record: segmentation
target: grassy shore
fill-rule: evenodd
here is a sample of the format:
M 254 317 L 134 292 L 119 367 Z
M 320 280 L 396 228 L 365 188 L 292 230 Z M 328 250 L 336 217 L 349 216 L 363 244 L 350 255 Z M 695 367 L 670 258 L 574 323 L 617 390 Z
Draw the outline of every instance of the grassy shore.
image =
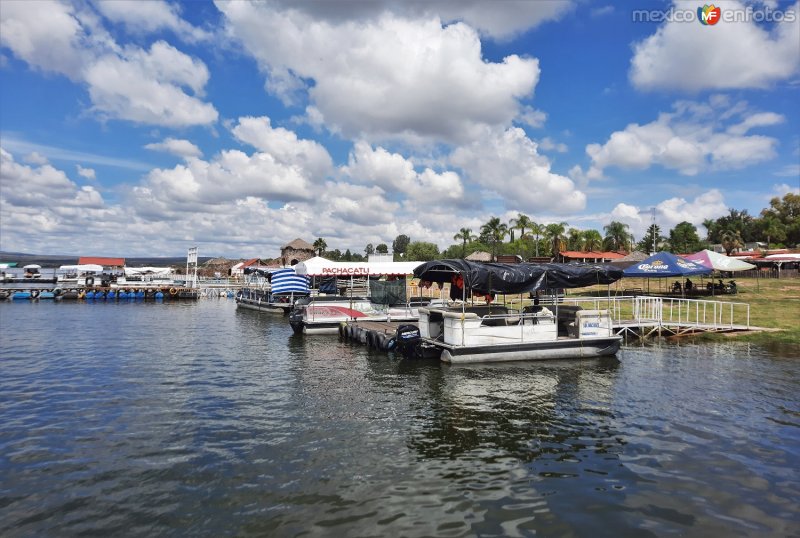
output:
M 699 299 L 711 299 L 728 302 L 746 303 L 750 305 L 750 326 L 779 330 L 775 331 L 757 331 L 716 334 L 706 334 L 696 338 L 707 340 L 726 340 L 732 338 L 739 340 L 762 344 L 783 343 L 800 345 L 800 278 L 785 279 L 736 279 L 738 291 L 737 295 L 724 295 L 697 297 Z M 611 287 L 612 294 L 617 293 L 622 294 L 624 290 L 638 288 L 655 294 L 668 292 L 666 288 L 676 279 L 653 279 L 648 283 L 646 279 L 626 278 Z M 588 294 L 605 295 L 606 286 L 587 289 Z M 696 286 L 700 284 L 700 279 L 692 278 Z

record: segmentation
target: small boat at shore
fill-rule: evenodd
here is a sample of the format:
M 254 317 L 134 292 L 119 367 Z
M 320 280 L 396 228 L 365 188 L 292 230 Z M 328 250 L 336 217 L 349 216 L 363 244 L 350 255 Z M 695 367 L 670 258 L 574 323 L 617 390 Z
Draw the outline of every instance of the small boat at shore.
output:
M 295 333 L 310 334 L 338 334 L 340 325 L 351 320 L 374 321 L 417 321 L 419 317 L 419 308 L 431 304 L 431 297 L 407 297 L 407 278 L 421 262 L 402 262 L 380 261 L 358 262 L 335 262 L 318 256 L 294 266 L 297 273 L 318 278 L 321 282 L 320 289 L 332 293 L 328 295 L 317 295 L 298 300 L 288 319 Z
M 288 314 L 298 299 L 308 297 L 310 293 L 307 277 L 298 275 L 293 268 L 246 268 L 245 272 L 247 280 L 245 285 L 235 296 L 237 308 L 247 309 L 265 312 L 281 312 Z
M 451 297 L 461 292 L 460 306 L 420 308 L 417 356 L 439 356 L 442 361 L 455 364 L 466 363 L 599 357 L 613 355 L 619 350 L 622 337 L 614 334 L 608 310 L 583 310 L 579 307 L 540 305 L 535 298 L 531 305 L 518 309 L 509 309 L 505 305 L 469 304 L 465 300 L 476 294 L 491 301 L 495 294 L 524 294 L 540 290 L 582 287 L 595 284 L 610 284 L 621 278 L 623 270 L 600 265 L 564 264 L 506 264 L 496 263 L 482 264 L 461 260 L 437 260 L 420 265 L 413 273 L 424 282 L 451 283 Z

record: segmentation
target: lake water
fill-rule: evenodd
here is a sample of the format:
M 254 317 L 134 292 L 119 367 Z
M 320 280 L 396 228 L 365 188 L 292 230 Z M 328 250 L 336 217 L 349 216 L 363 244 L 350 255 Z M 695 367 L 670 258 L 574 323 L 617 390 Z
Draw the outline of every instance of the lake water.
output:
M 783 536 L 800 534 L 800 362 L 795 349 L 770 350 L 745 344 L 625 346 L 615 359 L 452 367 L 433 361 L 400 360 L 325 336 L 296 337 L 282 315 L 237 310 L 232 299 L 160 304 L 3 303 L 0 312 L 0 536 L 90 535 L 301 536 Z

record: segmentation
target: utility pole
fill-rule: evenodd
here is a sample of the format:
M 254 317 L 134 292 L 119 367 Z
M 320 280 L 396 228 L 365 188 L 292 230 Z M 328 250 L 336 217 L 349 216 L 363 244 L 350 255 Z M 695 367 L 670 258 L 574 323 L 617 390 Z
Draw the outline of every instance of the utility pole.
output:
M 656 234 L 656 230 L 655 219 L 656 211 L 654 206 L 652 209 L 652 224 L 651 228 L 653 236 L 653 249 L 651 253 L 651 255 L 656 253 L 656 240 L 657 242 Z

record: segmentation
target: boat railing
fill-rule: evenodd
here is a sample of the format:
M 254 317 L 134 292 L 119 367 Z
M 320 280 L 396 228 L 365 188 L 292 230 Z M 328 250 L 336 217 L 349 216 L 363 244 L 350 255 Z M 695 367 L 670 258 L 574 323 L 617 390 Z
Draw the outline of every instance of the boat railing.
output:
M 696 327 L 717 330 L 750 327 L 750 307 L 749 303 L 697 299 L 660 297 L 636 295 L 635 296 L 589 297 L 567 297 L 559 304 L 580 306 L 584 309 L 601 310 L 608 310 L 613 323 L 618 326 L 629 325 L 641 325 Z M 510 302 L 520 304 L 519 299 Z

